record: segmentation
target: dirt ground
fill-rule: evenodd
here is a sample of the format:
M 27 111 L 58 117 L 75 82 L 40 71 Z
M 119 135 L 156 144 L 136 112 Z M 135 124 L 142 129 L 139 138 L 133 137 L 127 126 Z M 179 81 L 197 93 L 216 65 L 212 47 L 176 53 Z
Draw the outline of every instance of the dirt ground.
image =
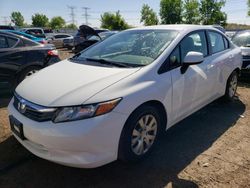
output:
M 234 188 L 241 187 L 250 187 L 250 84 L 240 84 L 237 92 L 238 96 L 233 103 L 223 103 L 219 101 L 214 102 L 182 121 L 166 132 L 164 136 L 148 158 L 136 164 L 127 164 L 117 161 L 99 168 L 93 169 L 79 169 L 61 166 L 36 157 L 21 146 L 13 137 L 10 132 L 6 107 L 10 97 L 0 97 L 0 130 L 0 187 L 6 188 L 11 187 L 35 187 L 39 188 L 50 187 L 165 187 L 169 188 L 190 187 L 230 187 Z

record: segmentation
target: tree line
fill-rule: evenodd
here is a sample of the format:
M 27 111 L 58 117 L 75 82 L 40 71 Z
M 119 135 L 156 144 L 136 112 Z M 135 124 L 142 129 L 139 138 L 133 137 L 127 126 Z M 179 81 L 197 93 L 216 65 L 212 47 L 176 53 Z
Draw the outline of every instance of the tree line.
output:
M 56 16 L 50 19 L 46 16 L 47 15 L 37 13 L 33 15 L 32 16 L 32 24 L 31 26 L 38 27 L 48 27 L 52 29 L 60 29 L 64 28 L 73 29 L 77 29 L 77 26 L 74 24 L 67 24 L 66 26 L 66 21 L 60 16 Z M 16 25 L 14 26 L 22 27 L 26 27 L 31 25 L 26 24 L 23 15 L 19 12 L 12 12 L 10 17 L 12 22 Z
M 165 24 L 198 24 L 209 25 L 218 24 L 226 27 L 227 21 L 227 17 L 226 13 L 221 10 L 225 5 L 226 0 L 160 0 L 160 10 L 158 15 L 148 4 L 144 4 L 141 9 L 141 17 L 140 22 L 146 26 L 150 25 Z M 102 28 L 106 28 L 112 30 L 123 30 L 132 27 L 125 20 L 122 16 L 119 11 L 114 13 L 110 12 L 106 12 L 101 15 L 100 18 Z M 53 29 L 58 29 L 67 27 L 69 28 L 76 29 L 77 27 L 73 24 L 66 25 L 65 20 L 60 16 L 53 17 L 50 21 L 45 14 L 37 14 L 32 15 L 32 26 L 39 27 L 49 27 Z M 17 26 L 22 27 L 26 25 L 23 17 L 20 12 L 12 12 L 11 17 L 12 22 Z

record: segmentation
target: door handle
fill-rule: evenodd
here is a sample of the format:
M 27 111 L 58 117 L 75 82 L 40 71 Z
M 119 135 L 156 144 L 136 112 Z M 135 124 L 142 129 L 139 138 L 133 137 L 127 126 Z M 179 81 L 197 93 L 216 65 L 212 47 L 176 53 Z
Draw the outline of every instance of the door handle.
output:
M 19 55 L 21 56 L 17 56 L 9 57 L 10 60 L 17 60 L 22 58 L 24 56 Z

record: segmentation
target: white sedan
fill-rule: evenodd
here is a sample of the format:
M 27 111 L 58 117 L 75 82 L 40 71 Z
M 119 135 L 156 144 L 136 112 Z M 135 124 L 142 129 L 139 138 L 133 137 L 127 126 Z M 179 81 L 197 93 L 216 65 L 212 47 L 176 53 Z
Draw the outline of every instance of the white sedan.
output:
M 237 80 L 242 64 L 241 50 L 231 43 L 225 35 L 215 28 L 206 26 L 184 25 L 162 25 L 125 30 L 93 46 L 71 58 L 51 66 L 26 79 L 17 87 L 15 94 L 8 107 L 12 132 L 18 141 L 31 152 L 40 157 L 61 164 L 75 167 L 90 168 L 97 167 L 118 159 L 125 161 L 134 161 L 142 159 L 150 153 L 159 139 L 160 133 L 168 129 L 173 125 L 221 96 L 228 100 L 233 100 L 237 87 Z

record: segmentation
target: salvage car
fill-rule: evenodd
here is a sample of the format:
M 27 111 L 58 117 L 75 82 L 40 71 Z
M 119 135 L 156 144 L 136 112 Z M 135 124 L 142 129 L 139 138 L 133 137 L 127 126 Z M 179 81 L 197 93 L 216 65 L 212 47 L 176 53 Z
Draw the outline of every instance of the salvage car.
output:
M 110 31 L 106 29 L 101 29 L 93 28 L 87 25 L 81 25 L 78 30 L 74 37 L 74 46 L 76 46 L 81 43 L 87 40 L 91 37 L 93 36 L 97 36 L 97 38 L 99 33 Z
M 49 45 L 43 45 L 27 38 L 22 36 L 17 35 L 12 33 L 0 31 L 0 82 L 1 88 L 12 89 L 24 79 L 30 76 L 35 73 L 39 70 L 43 68 L 56 62 L 60 61 L 57 50 L 53 46 Z
M 117 31 L 108 31 L 100 33 L 99 34 L 97 33 L 88 39 L 83 42 L 76 45 L 73 50 L 74 53 L 78 53 L 83 50 L 98 42 L 102 41 L 111 36 L 117 33 Z
M 56 48 L 60 48 L 64 47 L 64 45 L 63 40 L 68 38 L 73 37 L 72 35 L 63 33 L 55 33 L 57 34 L 53 34 L 46 38 L 48 38 L 47 40 L 49 44 L 52 44 L 56 46 Z
M 237 81 L 242 63 L 241 50 L 229 41 L 223 33 L 213 27 L 193 25 L 159 25 L 132 29 L 120 32 L 68 59 L 40 71 L 20 84 L 15 91 L 15 95 L 8 106 L 11 129 L 17 140 L 30 151 L 40 157 L 61 164 L 74 167 L 92 168 L 103 165 L 118 159 L 123 161 L 132 162 L 142 159 L 149 155 L 156 144 L 160 134 L 181 120 L 218 98 L 223 97 L 227 101 L 233 100 L 237 87 Z
M 241 48 L 242 52 L 243 62 L 241 74 L 243 78 L 247 78 L 250 79 L 250 30 L 243 30 L 245 31 L 240 31 L 235 34 L 232 38 L 232 42 Z

